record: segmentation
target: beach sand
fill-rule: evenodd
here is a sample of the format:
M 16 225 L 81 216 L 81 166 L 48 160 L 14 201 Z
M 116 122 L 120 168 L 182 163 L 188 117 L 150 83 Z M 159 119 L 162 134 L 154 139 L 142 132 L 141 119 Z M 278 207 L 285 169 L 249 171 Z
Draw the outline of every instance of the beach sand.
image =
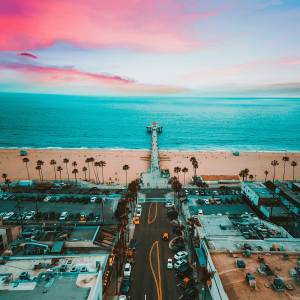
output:
M 241 152 L 239 156 L 235 156 L 229 152 L 192 152 L 170 151 L 160 151 L 161 167 L 169 167 L 173 177 L 174 175 L 174 167 L 178 166 L 182 168 L 187 167 L 189 171 L 186 174 L 186 183 L 189 182 L 193 175 L 193 169 L 190 160 L 191 155 L 195 156 L 199 164 L 196 175 L 237 175 L 243 169 L 248 168 L 251 174 L 256 175 L 256 180 L 260 181 L 265 179 L 265 170 L 269 170 L 268 179 L 272 180 L 273 176 L 273 167 L 270 162 L 275 159 L 280 163 L 276 168 L 276 175 L 275 180 L 282 180 L 284 164 L 282 160 L 283 156 L 287 156 L 291 159 L 286 164 L 286 171 L 285 180 L 292 180 L 293 176 L 293 169 L 291 166 L 291 161 L 295 161 L 299 164 L 295 168 L 295 180 L 299 180 L 300 174 L 300 153 L 256 152 Z M 84 166 L 89 167 L 85 162 L 86 158 L 92 157 L 97 161 L 106 161 L 106 166 L 103 171 L 105 182 L 112 181 L 116 183 L 125 183 L 126 179 L 126 173 L 122 168 L 125 164 L 129 165 L 128 176 L 128 182 L 139 177 L 140 172 L 148 171 L 150 164 L 150 151 L 121 150 L 123 151 L 105 150 L 55 150 L 27 149 L 27 157 L 30 161 L 28 167 L 30 179 L 39 179 L 39 173 L 35 169 L 37 160 L 41 160 L 45 162 L 42 167 L 44 180 L 55 179 L 55 173 L 53 167 L 49 164 L 52 159 L 56 160 L 57 166 L 61 166 L 63 169 L 61 173 L 62 179 L 67 179 L 67 173 L 66 166 L 63 162 L 64 157 L 69 159 L 68 167 L 70 180 L 74 180 L 72 162 L 76 160 L 78 172 L 77 179 L 86 179 L 82 170 Z M 16 180 L 24 180 L 28 179 L 25 163 L 22 162 L 23 156 L 20 156 L 20 150 L 14 149 L 0 149 L 0 169 L 1 174 L 6 173 L 11 181 Z M 90 172 L 91 181 L 96 179 L 90 163 L 90 169 L 87 173 L 87 180 Z M 102 182 L 101 168 L 98 169 L 100 182 Z M 179 180 L 183 182 L 183 173 L 179 173 Z M 59 179 L 59 172 L 57 172 L 57 179 Z

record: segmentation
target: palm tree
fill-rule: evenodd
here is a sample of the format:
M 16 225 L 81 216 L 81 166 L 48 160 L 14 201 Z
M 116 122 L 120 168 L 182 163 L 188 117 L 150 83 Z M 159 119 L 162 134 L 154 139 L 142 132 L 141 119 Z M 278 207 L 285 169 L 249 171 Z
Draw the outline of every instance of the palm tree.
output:
M 66 165 L 67 172 L 68 178 L 68 182 L 69 180 L 69 175 L 67 165 L 69 163 L 69 159 L 68 158 L 64 158 L 66 159 L 63 159 L 63 163 L 67 164 Z
M 86 178 L 86 174 L 87 168 L 85 167 L 83 167 L 82 170 L 85 174 L 85 180 L 88 180 Z
M 242 181 L 244 181 L 245 175 L 246 177 L 245 170 L 241 170 L 239 173 L 239 177 L 242 177 Z
M 136 199 L 135 200 L 137 204 L 137 194 L 138 192 L 141 188 L 139 181 L 139 179 L 138 179 L 131 181 L 128 186 L 128 193 L 134 195 L 132 196 Z M 128 167 L 129 169 L 129 166 Z
M 171 187 L 173 190 L 176 195 L 177 193 L 177 207 L 179 211 L 179 193 L 182 188 L 182 185 L 176 177 L 173 177 L 172 179 L 172 183 Z
M 182 171 L 184 174 L 184 186 L 185 184 L 185 173 L 189 172 L 188 171 L 188 168 L 184 167 L 182 170 Z
M 199 189 L 199 195 L 200 193 L 200 188 L 204 187 L 203 186 L 203 184 L 202 180 L 198 180 L 196 184 L 196 185 Z
M 177 167 L 174 168 L 174 173 L 177 173 L 178 180 L 180 181 L 179 178 L 179 173 L 181 170 L 181 168 L 177 166 Z
M 39 165 L 34 168 L 39 171 L 39 176 L 41 181 L 41 173 L 40 175 L 41 165 L 40 167 Z
M 78 173 L 78 169 L 75 168 L 75 170 L 74 168 L 72 172 L 75 176 L 76 183 L 77 183 L 77 179 L 76 174 Z
M 92 157 L 90 157 L 90 161 L 92 165 L 95 177 L 97 183 L 97 178 L 94 166 L 93 162 L 96 160 Z
M 267 176 L 269 172 L 266 170 L 264 171 L 265 175 L 265 183 L 267 180 Z
M 76 167 L 77 166 L 77 162 L 75 161 L 73 161 L 72 164 L 73 167 Z
M 279 165 L 278 161 L 275 160 L 271 162 L 271 165 L 274 166 L 273 183 L 275 179 L 275 168 L 278 164 Z
M 101 169 L 102 167 L 102 171 L 103 185 L 104 183 L 103 171 L 103 167 L 106 167 L 106 162 L 105 161 L 101 161 L 99 162 Z
M 249 169 L 245 168 L 247 169 L 244 169 L 246 180 L 247 182 L 247 178 L 249 174 Z
M 41 179 L 43 182 L 43 178 L 42 167 L 44 163 L 42 160 L 38 160 L 37 162 L 37 166 L 40 166 L 40 170 L 41 176 L 42 179 Z
M 252 181 L 254 177 L 251 173 L 249 176 L 250 181 L 251 180 Z
M 50 162 L 51 163 L 49 164 L 54 166 L 55 176 L 55 182 L 56 180 L 56 167 L 55 169 L 56 161 L 55 160 L 51 160 Z
M 198 163 L 195 157 L 191 156 L 193 157 L 190 157 L 190 161 L 192 162 L 194 173 L 194 184 L 196 179 L 196 177 L 195 179 L 196 175 L 196 170 L 198 167 Z
M 127 172 L 129 169 L 130 168 L 129 165 L 126 164 L 123 166 L 123 170 L 126 171 L 126 187 L 127 185 Z
M 60 174 L 60 181 L 62 181 L 61 178 L 61 171 L 63 170 L 61 166 L 58 166 L 57 169 L 58 172 L 59 170 Z
M 90 167 L 89 169 L 90 158 L 88 158 L 85 160 L 86 161 L 84 162 L 88 164 L 89 176 L 89 182 L 90 180 Z
M 94 164 L 96 168 L 97 178 L 97 184 L 101 183 L 100 182 L 98 172 L 98 167 L 100 167 L 100 162 L 95 162 Z
M 23 159 L 23 163 L 27 164 L 26 165 L 28 176 L 28 181 L 30 179 L 29 176 L 28 165 L 27 165 L 29 161 L 30 160 L 26 157 L 24 158 Z
M 4 183 L 7 177 L 7 174 L 5 173 L 3 173 L 2 176 L 3 179 L 4 177 Z
M 284 163 L 284 170 L 283 177 L 283 181 L 284 183 L 285 171 L 285 166 L 286 162 L 290 161 L 289 160 L 289 157 L 285 156 L 282 158 L 282 159 Z
M 293 168 L 293 182 L 294 180 L 294 167 L 298 166 L 297 165 L 297 162 L 293 161 L 291 164 L 291 165 Z
M 209 185 L 205 182 L 202 183 L 202 188 L 204 189 L 204 193 L 205 193 L 205 189 L 209 187 Z
M 10 179 L 6 179 L 5 182 L 6 185 L 7 183 L 8 189 L 9 191 L 9 185 L 11 184 L 11 180 Z

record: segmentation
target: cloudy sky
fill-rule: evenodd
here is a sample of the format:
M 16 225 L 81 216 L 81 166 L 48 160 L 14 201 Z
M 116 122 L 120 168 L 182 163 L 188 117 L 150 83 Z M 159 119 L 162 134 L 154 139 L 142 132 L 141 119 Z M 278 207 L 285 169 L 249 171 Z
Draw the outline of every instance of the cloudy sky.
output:
M 300 97 L 300 0 L 129 0 L 51 0 L 47 1 L 35 0 L 0 0 L 0 92 L 69 94 L 88 95 L 146 95 L 205 96 Z

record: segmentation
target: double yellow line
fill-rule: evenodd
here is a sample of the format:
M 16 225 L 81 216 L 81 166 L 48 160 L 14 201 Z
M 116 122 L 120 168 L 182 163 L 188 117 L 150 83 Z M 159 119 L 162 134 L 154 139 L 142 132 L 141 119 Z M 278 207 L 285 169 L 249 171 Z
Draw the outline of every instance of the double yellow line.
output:
M 148 224 L 150 224 L 155 221 L 155 220 L 157 216 L 157 202 L 152 202 L 149 208 L 148 217 Z M 150 220 L 151 208 L 154 203 L 155 203 L 156 206 L 155 215 L 154 219 L 151 221 Z
M 161 279 L 160 267 L 159 250 L 158 241 L 156 241 L 152 246 L 149 254 L 149 258 L 151 270 L 154 278 L 157 290 L 158 300 L 162 300 L 162 296 Z M 155 245 L 156 245 L 157 254 L 158 266 L 158 282 L 155 274 L 155 273 L 153 269 L 151 257 L 152 251 Z

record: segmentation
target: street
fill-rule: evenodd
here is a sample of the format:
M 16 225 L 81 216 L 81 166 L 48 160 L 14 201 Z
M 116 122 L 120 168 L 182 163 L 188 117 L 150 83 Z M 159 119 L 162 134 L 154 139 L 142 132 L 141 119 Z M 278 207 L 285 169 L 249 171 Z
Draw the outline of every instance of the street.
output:
M 171 300 L 178 299 L 183 295 L 184 291 L 178 284 L 182 281 L 176 275 L 176 270 L 167 269 L 167 258 L 173 258 L 175 253 L 169 247 L 170 240 L 176 236 L 172 231 L 173 226 L 168 222 L 166 215 L 166 210 L 163 203 L 156 202 L 148 203 L 142 204 L 142 218 L 140 224 L 136 225 L 134 237 L 137 241 L 137 245 L 134 254 L 135 265 L 132 269 L 131 276 L 131 284 L 130 291 L 128 295 L 128 299 L 165 300 Z M 169 241 L 164 241 L 162 237 L 165 232 L 169 233 Z

